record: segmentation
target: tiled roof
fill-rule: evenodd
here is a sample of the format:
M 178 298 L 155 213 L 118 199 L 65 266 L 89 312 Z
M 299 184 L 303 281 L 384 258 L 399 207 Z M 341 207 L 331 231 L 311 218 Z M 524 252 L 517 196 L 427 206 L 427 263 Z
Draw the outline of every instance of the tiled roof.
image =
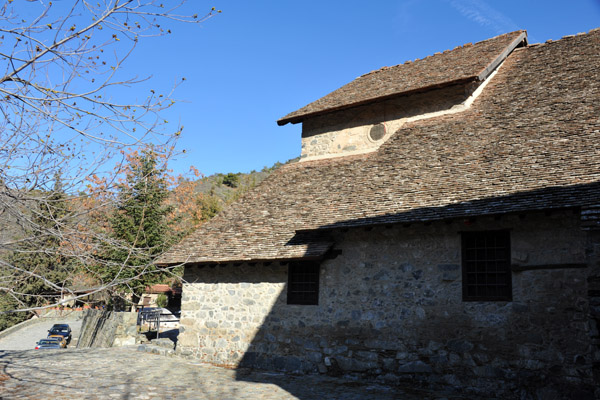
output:
M 290 122 L 294 123 L 301 122 L 305 117 L 335 110 L 359 105 L 382 99 L 457 83 L 484 79 L 507 54 L 526 39 L 526 31 L 516 31 L 473 44 L 468 44 L 458 48 L 421 59 L 390 67 L 386 67 L 361 76 L 348 84 L 298 110 L 287 115 L 278 121 L 279 126 Z
M 600 48 L 600 31 L 515 50 L 504 63 L 468 111 L 407 123 L 375 152 L 365 155 L 302 162 L 283 166 L 242 199 L 232 205 L 162 257 L 162 263 L 196 262 L 259 261 L 322 256 L 331 245 L 325 228 L 459 218 L 478 215 L 600 204 Z
M 171 292 L 172 291 L 171 287 L 167 284 L 155 284 L 153 285 L 145 288 L 144 292 L 146 293 L 153 294 L 164 293 Z

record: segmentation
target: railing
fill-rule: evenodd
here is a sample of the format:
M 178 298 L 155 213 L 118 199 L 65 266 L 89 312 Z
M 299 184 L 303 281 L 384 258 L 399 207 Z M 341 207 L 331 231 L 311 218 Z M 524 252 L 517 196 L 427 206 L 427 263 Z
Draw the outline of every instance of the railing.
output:
M 138 314 L 137 325 L 140 326 L 147 324 L 149 331 L 156 330 L 156 338 L 159 338 L 161 320 L 163 323 L 170 322 L 177 322 L 180 320 L 170 313 L 163 313 L 161 309 L 148 309 L 150 310 L 141 309 Z

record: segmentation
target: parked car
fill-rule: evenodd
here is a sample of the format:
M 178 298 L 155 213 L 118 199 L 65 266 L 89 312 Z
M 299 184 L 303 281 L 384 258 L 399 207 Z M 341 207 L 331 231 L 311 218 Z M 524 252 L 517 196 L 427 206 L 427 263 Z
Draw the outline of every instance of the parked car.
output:
M 46 338 L 49 339 L 55 339 L 58 341 L 59 341 L 61 349 L 62 348 L 66 348 L 67 346 L 67 340 L 64 336 L 57 334 L 53 335 L 50 335 Z
M 36 344 L 35 350 L 36 349 L 62 349 L 61 342 L 55 338 L 47 339 L 48 338 L 44 339 L 40 339 Z
M 48 337 L 52 336 L 53 335 L 60 335 L 64 337 L 66 341 L 67 344 L 69 344 L 71 340 L 72 336 L 72 332 L 70 326 L 67 324 L 54 324 L 50 330 L 48 330 Z

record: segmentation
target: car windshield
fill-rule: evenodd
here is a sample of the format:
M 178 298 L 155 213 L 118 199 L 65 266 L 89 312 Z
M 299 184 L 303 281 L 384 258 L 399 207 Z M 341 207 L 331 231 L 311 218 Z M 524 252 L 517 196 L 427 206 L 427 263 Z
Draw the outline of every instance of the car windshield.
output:
M 52 344 L 56 344 L 57 342 L 57 340 L 45 339 L 44 340 L 40 340 L 38 343 L 39 345 Z

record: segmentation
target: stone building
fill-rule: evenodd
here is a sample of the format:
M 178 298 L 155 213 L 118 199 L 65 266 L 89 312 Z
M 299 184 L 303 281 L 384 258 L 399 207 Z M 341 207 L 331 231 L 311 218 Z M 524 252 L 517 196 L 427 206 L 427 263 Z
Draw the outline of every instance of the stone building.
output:
M 178 352 L 210 363 L 310 373 L 367 375 L 385 381 L 416 380 L 499 395 L 547 398 L 562 392 L 580 398 L 593 397 L 600 359 L 597 319 L 600 307 L 600 29 L 542 44 L 528 44 L 526 32 L 518 31 L 369 73 L 278 121 L 279 125 L 302 122 L 302 154 L 299 162 L 284 166 L 169 252 L 159 261 L 164 264 L 186 264 Z

